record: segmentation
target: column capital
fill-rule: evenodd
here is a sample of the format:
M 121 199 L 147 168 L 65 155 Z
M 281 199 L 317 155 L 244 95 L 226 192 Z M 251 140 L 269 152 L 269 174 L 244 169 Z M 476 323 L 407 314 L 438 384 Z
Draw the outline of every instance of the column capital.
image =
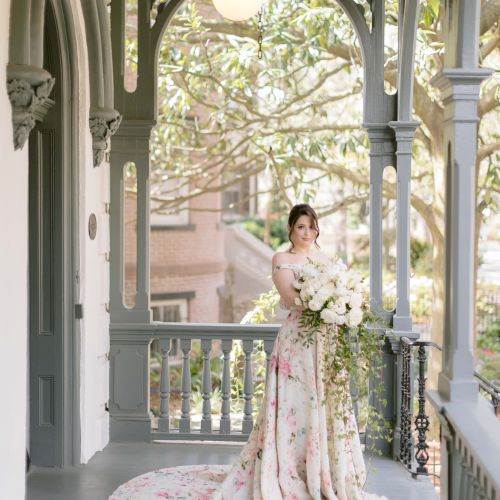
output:
M 463 92 L 467 95 L 473 94 L 475 90 L 474 87 L 479 87 L 483 80 L 489 77 L 493 72 L 493 70 L 486 68 L 468 69 L 462 68 L 445 68 L 431 79 L 430 83 L 444 93 L 450 90 L 454 91 L 456 87 L 464 87 Z
M 7 89 L 9 98 L 12 108 L 12 117 L 15 149 L 21 149 L 27 140 L 31 131 L 34 127 L 36 121 L 42 121 L 50 107 L 54 104 L 53 100 L 49 98 L 53 88 L 55 80 L 48 71 L 37 67 L 28 65 L 8 64 L 7 69 Z
M 397 145 L 396 148 L 396 156 L 404 155 L 411 156 L 412 152 L 412 145 L 416 129 L 420 126 L 420 122 L 416 121 L 392 121 L 388 124 L 394 131 Z M 410 164 L 404 165 L 400 162 L 397 167 L 410 167 Z
M 93 162 L 95 167 L 100 165 L 104 159 L 105 154 L 109 147 L 109 140 L 111 136 L 115 134 L 119 127 L 122 119 L 122 116 L 115 109 L 99 108 L 91 108 L 89 115 L 89 126 L 93 141 L 93 154 L 94 158 Z
M 387 122 L 382 122 L 378 123 L 374 122 L 365 122 L 361 125 L 366 129 L 371 140 L 377 139 L 380 140 L 390 140 L 393 138 L 391 128 Z
M 420 125 L 420 121 L 401 121 L 397 120 L 395 121 L 391 121 L 387 124 L 394 130 L 397 140 L 413 140 L 414 134 L 416 130 Z

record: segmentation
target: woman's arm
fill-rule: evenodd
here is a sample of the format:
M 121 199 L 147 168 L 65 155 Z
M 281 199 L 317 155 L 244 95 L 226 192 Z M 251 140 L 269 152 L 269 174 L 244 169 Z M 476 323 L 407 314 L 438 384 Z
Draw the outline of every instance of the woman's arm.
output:
M 286 263 L 282 255 L 278 254 L 274 254 L 272 261 L 272 267 L 273 271 L 272 276 L 273 281 L 279 293 L 285 308 L 290 309 L 293 307 L 298 309 L 300 307 L 295 305 L 295 299 L 299 297 L 299 293 L 294 289 L 293 284 L 295 277 L 293 270 L 289 269 L 279 269 L 280 264 Z

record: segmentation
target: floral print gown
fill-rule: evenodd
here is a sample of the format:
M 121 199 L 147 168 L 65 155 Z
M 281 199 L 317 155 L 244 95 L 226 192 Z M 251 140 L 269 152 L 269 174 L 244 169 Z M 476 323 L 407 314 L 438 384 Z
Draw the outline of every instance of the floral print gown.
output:
M 332 401 L 324 403 L 324 386 L 322 376 L 322 342 L 318 341 L 305 348 L 300 337 L 300 312 L 291 310 L 279 331 L 272 354 L 264 401 L 248 440 L 241 452 L 239 459 L 233 466 L 186 466 L 159 470 L 138 477 L 121 486 L 109 499 L 113 500 L 163 498 L 210 500 L 350 500 L 384 498 L 364 492 L 362 488 L 366 478 L 365 466 L 354 414 L 351 410 L 343 418 L 333 417 Z M 284 264 L 277 267 L 292 269 L 297 275 L 301 264 Z

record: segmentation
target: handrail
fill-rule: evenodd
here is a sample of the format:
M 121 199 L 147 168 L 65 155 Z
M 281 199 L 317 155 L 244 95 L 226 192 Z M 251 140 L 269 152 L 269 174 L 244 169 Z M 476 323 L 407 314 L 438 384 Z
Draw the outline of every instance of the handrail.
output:
M 474 369 L 473 375 L 479 380 L 479 388 L 486 392 L 490 396 L 495 415 L 499 416 L 498 413 L 500 402 L 500 388 L 491 381 L 486 378 Z M 421 347 L 419 346 L 432 347 L 437 349 L 441 352 L 443 348 L 436 343 L 432 341 L 412 340 L 406 337 L 402 337 L 401 340 L 404 344 L 414 347 L 414 346 Z
M 401 337 L 401 353 L 402 359 L 401 382 L 401 397 L 400 420 L 401 436 L 399 458 L 405 467 L 415 476 L 420 475 L 428 475 L 427 463 L 429 458 L 427 451 L 428 446 L 426 441 L 426 437 L 430 424 L 429 417 L 425 414 L 426 396 L 425 381 L 426 348 L 434 348 L 442 352 L 442 347 L 432 341 L 412 340 L 407 337 Z M 411 429 L 413 416 L 413 382 L 411 361 L 413 348 L 418 348 L 418 362 L 419 366 L 418 385 L 418 412 L 413 422 L 418 434 L 417 442 L 415 444 Z M 497 414 L 500 398 L 500 388 L 474 370 L 474 376 L 479 379 L 479 388 L 483 390 L 490 395 L 495 414 Z M 419 465 L 414 469 L 414 459 Z

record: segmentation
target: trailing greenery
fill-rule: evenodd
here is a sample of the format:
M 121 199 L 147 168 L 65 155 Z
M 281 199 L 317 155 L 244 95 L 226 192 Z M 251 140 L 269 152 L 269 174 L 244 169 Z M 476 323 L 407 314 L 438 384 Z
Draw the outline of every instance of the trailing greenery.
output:
M 361 421 L 357 424 L 369 432 L 372 444 L 379 438 L 390 441 L 392 437 L 392 430 L 384 418 L 381 409 L 387 405 L 387 400 L 383 397 L 384 385 L 382 376 L 383 362 L 383 352 L 385 341 L 385 324 L 377 315 L 370 311 L 366 301 L 363 307 L 363 319 L 359 327 L 350 327 L 346 325 L 328 325 L 323 322 L 318 312 L 307 309 L 303 311 L 300 319 L 301 331 L 301 338 L 304 344 L 312 346 L 318 341 L 322 343 L 323 358 L 323 381 L 325 389 L 325 403 L 330 404 L 331 419 L 342 419 L 347 426 L 347 417 L 353 410 L 353 404 L 361 403 L 359 414 Z M 360 397 L 368 395 L 372 396 L 362 400 L 352 399 L 348 395 Z M 337 435 L 338 438 L 348 437 L 352 430 L 346 436 Z M 370 451 L 378 452 L 373 445 Z

